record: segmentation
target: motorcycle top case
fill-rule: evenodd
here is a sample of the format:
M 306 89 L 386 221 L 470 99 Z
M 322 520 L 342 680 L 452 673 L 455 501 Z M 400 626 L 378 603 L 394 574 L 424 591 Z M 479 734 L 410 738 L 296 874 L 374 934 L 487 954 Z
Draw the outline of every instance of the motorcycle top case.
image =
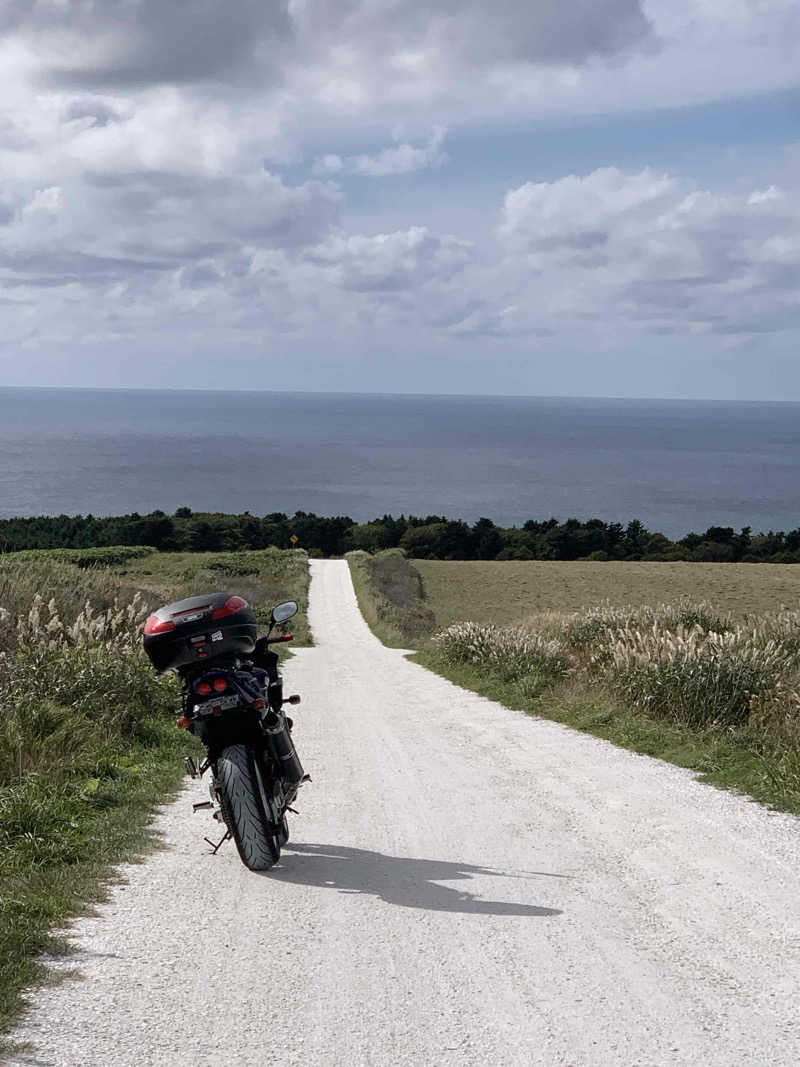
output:
M 145 651 L 158 672 L 176 670 L 203 663 L 223 655 L 248 655 L 253 652 L 257 635 L 255 614 L 246 601 L 240 597 L 225 592 L 190 597 L 161 607 L 147 619 L 144 627 L 143 642 Z

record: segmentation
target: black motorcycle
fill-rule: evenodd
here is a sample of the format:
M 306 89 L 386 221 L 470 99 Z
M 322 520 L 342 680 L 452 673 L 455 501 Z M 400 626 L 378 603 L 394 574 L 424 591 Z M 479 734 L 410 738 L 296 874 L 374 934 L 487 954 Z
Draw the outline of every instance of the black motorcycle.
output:
M 195 778 L 211 770 L 210 801 L 194 805 L 195 810 L 208 807 L 227 830 L 219 843 L 208 842 L 215 851 L 232 836 L 243 863 L 251 870 L 266 870 L 279 860 L 281 848 L 289 839 L 287 814 L 300 786 L 309 779 L 299 761 L 291 735 L 292 721 L 283 712 L 283 703 L 300 704 L 299 695 L 284 698 L 278 657 L 269 645 L 292 640 L 292 634 L 271 635 L 274 628 L 285 623 L 297 613 L 297 604 L 290 600 L 271 609 L 268 634 L 258 640 L 255 614 L 243 598 L 223 592 L 191 597 L 162 607 L 145 621 L 144 647 L 157 672 L 175 671 L 182 680 L 182 714 L 177 723 L 201 739 L 207 754 L 199 768 L 191 757 L 186 757 L 186 769 Z

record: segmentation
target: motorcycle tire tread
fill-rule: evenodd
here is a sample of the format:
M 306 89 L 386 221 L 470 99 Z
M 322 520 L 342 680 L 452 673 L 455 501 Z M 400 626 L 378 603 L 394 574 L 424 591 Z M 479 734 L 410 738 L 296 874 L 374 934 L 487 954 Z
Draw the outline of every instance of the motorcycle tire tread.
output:
M 271 825 L 262 805 L 258 783 L 253 765 L 253 755 L 245 745 L 233 745 L 224 749 L 217 761 L 216 776 L 224 819 L 232 833 L 241 860 L 251 870 L 266 870 L 279 860 L 280 850 L 278 841 L 270 831 Z

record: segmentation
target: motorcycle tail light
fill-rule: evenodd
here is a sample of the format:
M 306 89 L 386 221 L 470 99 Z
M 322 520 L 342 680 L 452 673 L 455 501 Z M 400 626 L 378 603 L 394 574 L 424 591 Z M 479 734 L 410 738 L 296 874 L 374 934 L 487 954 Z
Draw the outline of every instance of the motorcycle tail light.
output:
M 212 619 L 219 619 L 236 613 L 248 607 L 247 601 L 240 597 L 235 595 L 228 598 L 223 606 L 212 613 Z
M 214 679 L 212 684 L 214 690 L 218 693 L 224 692 L 227 688 L 227 683 L 225 679 L 220 677 Z
M 175 629 L 175 623 L 170 620 L 162 620 L 156 613 L 147 619 L 144 628 L 144 635 L 151 635 L 167 632 Z
M 195 690 L 198 695 L 205 696 L 209 695 L 212 691 L 212 687 L 209 683 L 205 681 L 201 681 L 195 686 Z

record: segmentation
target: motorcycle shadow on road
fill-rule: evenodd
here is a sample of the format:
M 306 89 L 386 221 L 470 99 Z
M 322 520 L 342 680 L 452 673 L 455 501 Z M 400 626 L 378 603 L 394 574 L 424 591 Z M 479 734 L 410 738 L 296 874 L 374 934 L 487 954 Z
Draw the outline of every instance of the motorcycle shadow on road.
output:
M 481 915 L 500 915 L 534 917 L 556 916 L 563 913 L 558 909 L 521 903 L 487 900 L 465 891 L 438 884 L 443 881 L 468 880 L 478 876 L 492 876 L 504 878 L 536 877 L 563 878 L 568 876 L 543 872 L 513 872 L 461 863 L 393 856 L 362 849 L 340 846 L 292 842 L 287 848 L 280 865 L 263 874 L 271 880 L 333 889 L 346 894 L 372 894 L 388 903 L 403 907 Z

